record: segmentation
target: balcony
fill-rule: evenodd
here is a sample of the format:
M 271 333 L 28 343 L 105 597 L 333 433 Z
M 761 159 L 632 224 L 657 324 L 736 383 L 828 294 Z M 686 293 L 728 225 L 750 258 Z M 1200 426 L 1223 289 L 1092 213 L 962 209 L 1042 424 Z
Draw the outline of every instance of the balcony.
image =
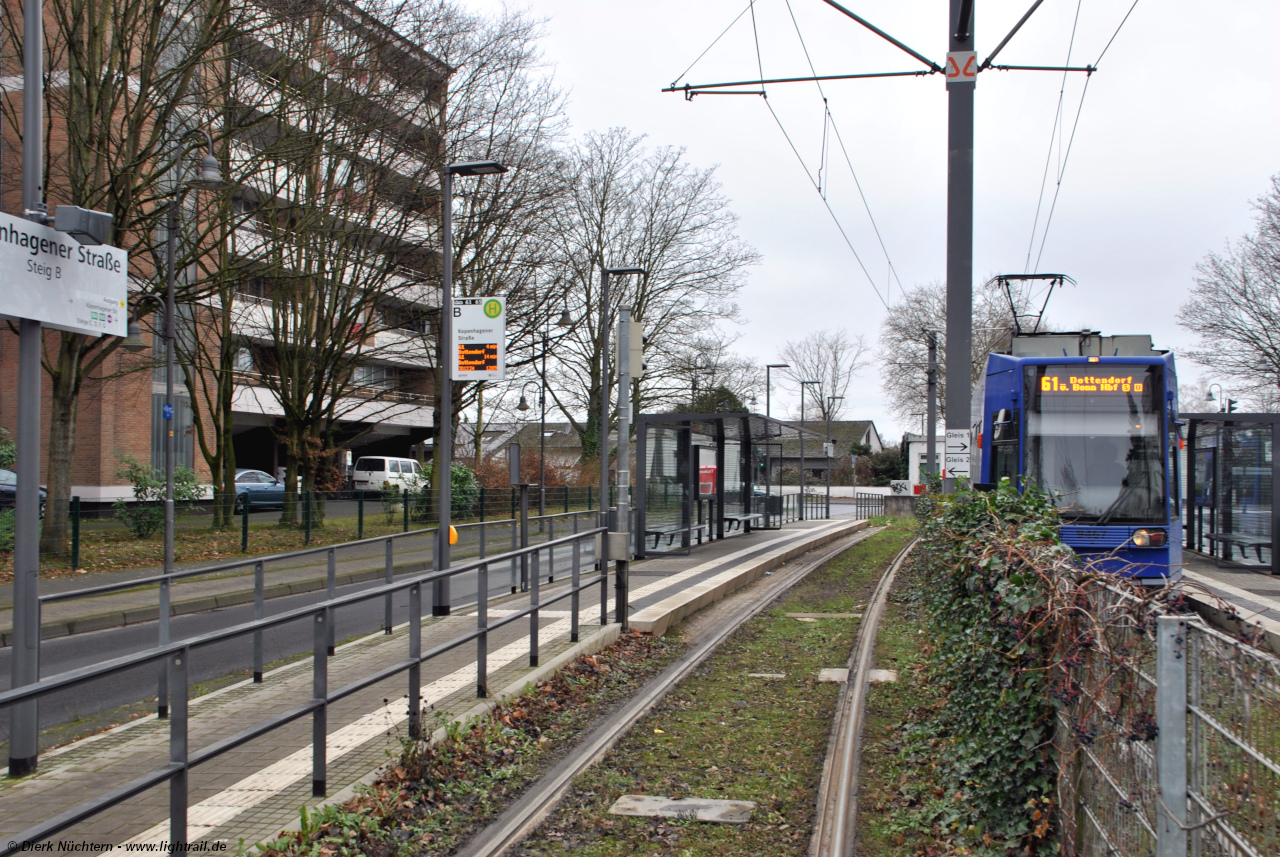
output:
M 341 422 L 385 423 L 390 425 L 419 428 L 431 427 L 434 417 L 433 396 L 393 390 L 363 389 L 339 399 L 335 412 Z M 233 412 L 278 417 L 284 416 L 284 409 L 264 381 L 261 373 L 236 371 L 233 390 Z

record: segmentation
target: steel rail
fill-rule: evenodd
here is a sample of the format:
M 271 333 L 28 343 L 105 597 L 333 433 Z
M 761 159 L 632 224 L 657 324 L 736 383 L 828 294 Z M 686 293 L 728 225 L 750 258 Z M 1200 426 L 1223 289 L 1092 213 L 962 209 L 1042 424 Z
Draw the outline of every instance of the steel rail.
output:
M 781 573 L 755 598 L 740 606 L 706 639 L 677 660 L 620 709 L 609 717 L 589 735 L 555 768 L 543 777 L 516 803 L 510 807 L 495 821 L 475 836 L 467 847 L 458 852 L 459 857 L 498 857 L 530 833 L 555 806 L 577 776 L 604 756 L 627 731 L 682 680 L 701 664 L 740 626 L 763 610 L 812 571 L 849 548 L 881 530 L 876 527 L 843 539 L 806 562 L 801 562 Z
M 853 852 L 857 815 L 856 801 L 861 758 L 861 736 L 870 669 L 880 622 L 894 578 L 918 540 L 912 540 L 898 555 L 881 577 L 863 614 L 857 640 L 848 662 L 849 673 L 837 703 L 828 752 L 819 789 L 816 815 L 809 853 L 815 857 L 842 857 Z
M 569 546 L 576 540 L 582 540 L 606 531 L 605 527 L 596 527 L 552 541 L 532 545 L 492 557 L 480 559 L 445 569 L 425 573 L 313 604 L 203 634 L 45 678 L 36 683 L 0 692 L 0 708 L 89 680 L 104 677 L 123 670 L 159 660 L 184 649 L 204 646 L 311 617 L 324 608 L 331 610 L 395 593 L 451 576 L 476 570 L 480 567 L 560 546 Z

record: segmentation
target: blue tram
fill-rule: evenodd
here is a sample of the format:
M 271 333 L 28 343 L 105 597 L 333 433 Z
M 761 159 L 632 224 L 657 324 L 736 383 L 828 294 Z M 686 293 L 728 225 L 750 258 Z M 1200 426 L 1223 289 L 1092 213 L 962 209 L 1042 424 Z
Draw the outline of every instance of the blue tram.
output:
M 978 460 L 971 465 L 978 482 L 992 484 L 1007 476 L 1019 485 L 1034 484 L 1049 494 L 1062 515 L 1061 539 L 1086 561 L 1156 586 L 1181 575 L 1182 533 L 1178 468 L 1180 443 L 1177 415 L 1177 384 L 1173 354 L 1152 349 L 1150 336 L 1105 336 L 1087 332 L 1019 334 L 1013 337 L 1010 352 L 989 354 L 986 372 L 974 397 L 974 428 Z

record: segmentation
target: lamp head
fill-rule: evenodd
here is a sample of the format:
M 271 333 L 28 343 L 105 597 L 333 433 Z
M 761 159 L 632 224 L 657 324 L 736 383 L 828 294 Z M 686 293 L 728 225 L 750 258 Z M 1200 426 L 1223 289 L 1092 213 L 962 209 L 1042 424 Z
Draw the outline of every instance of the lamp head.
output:
M 189 180 L 188 184 L 196 188 L 210 190 L 219 190 L 231 186 L 223 178 L 218 161 L 212 154 L 209 153 L 202 157 L 199 172 L 196 178 Z
M 520 400 L 516 408 L 516 410 L 523 412 L 530 410 L 530 407 L 524 394 L 522 390 Z
M 571 327 L 573 324 L 573 320 L 570 314 L 567 305 L 563 311 L 557 323 L 558 327 Z
M 447 167 L 447 172 L 452 175 L 463 176 L 473 176 L 490 175 L 506 173 L 509 168 L 497 161 L 487 160 L 452 164 Z
M 782 363 L 775 363 L 771 364 L 766 364 L 766 368 L 790 368 L 790 364 Z
M 122 341 L 121 346 L 127 351 L 131 353 L 138 353 L 147 350 L 149 346 L 142 338 L 142 334 L 140 326 L 137 321 L 131 320 L 128 325 L 127 337 Z
M 626 267 L 624 268 L 608 268 L 605 272 L 610 275 L 639 275 L 643 276 L 647 273 L 645 269 L 638 267 Z

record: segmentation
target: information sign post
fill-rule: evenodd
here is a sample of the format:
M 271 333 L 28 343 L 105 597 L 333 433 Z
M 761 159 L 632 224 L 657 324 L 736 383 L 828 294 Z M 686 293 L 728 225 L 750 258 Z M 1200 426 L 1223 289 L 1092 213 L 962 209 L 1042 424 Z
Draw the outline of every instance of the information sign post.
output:
M 945 439 L 945 451 L 944 456 L 945 478 L 950 479 L 961 477 L 970 478 L 970 450 L 971 434 L 969 429 L 947 429 Z
M 503 380 L 505 376 L 505 329 L 506 307 L 503 299 L 492 297 L 453 298 L 453 315 L 451 356 L 454 381 Z

